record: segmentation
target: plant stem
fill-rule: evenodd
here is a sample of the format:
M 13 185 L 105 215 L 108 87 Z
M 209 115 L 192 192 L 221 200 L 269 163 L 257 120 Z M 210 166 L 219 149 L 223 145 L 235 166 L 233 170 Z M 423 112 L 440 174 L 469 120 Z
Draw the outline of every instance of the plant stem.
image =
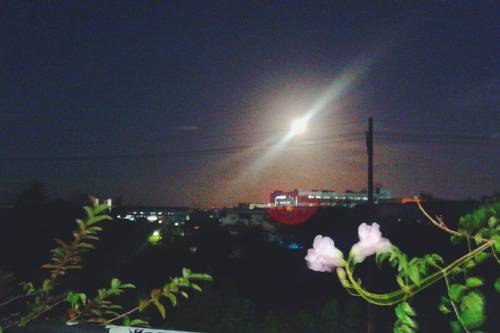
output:
M 27 294 L 16 296 L 1 303 L 0 302 L 0 306 L 4 306 L 9 304 L 19 299 L 25 298 L 28 297 L 33 296 L 39 293 L 41 291 L 37 291 L 30 294 Z
M 350 269 L 349 261 L 346 262 L 345 270 L 348 278 L 351 285 L 361 297 L 370 303 L 385 306 L 393 305 L 405 300 L 433 284 L 445 276 L 454 268 L 466 262 L 474 257 L 477 253 L 482 252 L 494 244 L 495 240 L 491 240 L 459 258 L 441 270 L 434 273 L 423 279 L 420 285 L 412 285 L 407 288 L 397 290 L 389 293 L 381 294 L 372 293 L 361 287 L 361 286 L 355 279 L 353 275 L 354 271 Z
M 104 325 L 109 324 L 117 320 L 127 316 L 139 310 L 140 310 L 140 306 L 138 306 L 134 308 L 107 321 L 103 323 Z M 148 301 L 148 306 L 151 302 L 152 301 Z
M 470 332 L 464 324 L 458 312 L 458 310 L 450 296 L 450 302 L 452 306 L 456 316 L 461 325 L 467 333 L 471 333 Z M 443 271 L 443 274 L 448 292 L 449 292 L 450 288 L 448 279 L 445 273 Z
M 449 228 L 448 227 L 444 222 L 441 217 L 434 218 L 425 210 L 421 204 L 420 200 L 416 197 L 416 202 L 418 206 L 418 207 L 425 217 L 434 225 L 440 229 L 450 234 L 464 238 L 470 239 L 474 238 L 470 236 L 469 235 L 458 232 Z M 492 239 L 487 239 L 480 237 L 476 238 L 481 242 L 486 243 L 492 241 Z
M 47 308 L 40 312 L 35 315 L 31 320 L 33 320 L 37 318 L 44 313 L 45 313 L 51 310 L 58 305 L 66 301 L 66 299 L 65 297 L 61 299 L 49 306 Z M 15 321 L 15 322 L 5 327 L 5 329 L 6 329 L 10 328 L 19 324 L 19 321 Z

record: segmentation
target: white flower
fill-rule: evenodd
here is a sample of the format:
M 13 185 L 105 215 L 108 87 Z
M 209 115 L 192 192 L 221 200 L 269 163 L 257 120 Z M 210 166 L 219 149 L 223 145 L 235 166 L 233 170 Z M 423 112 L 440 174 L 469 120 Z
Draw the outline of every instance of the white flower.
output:
M 391 246 L 391 242 L 387 238 L 383 238 L 381 233 L 379 224 L 375 223 L 371 225 L 367 225 L 366 223 L 362 223 L 358 229 L 358 233 L 360 241 L 353 246 L 351 250 L 351 254 L 353 255 L 355 262 L 360 263 L 367 257 L 377 253 L 386 252 L 390 251 Z
M 337 267 L 344 266 L 344 261 L 342 252 L 334 246 L 334 241 L 330 238 L 317 235 L 314 240 L 312 249 L 308 249 L 308 252 L 305 258 L 308 268 L 315 271 L 324 272 L 331 272 Z

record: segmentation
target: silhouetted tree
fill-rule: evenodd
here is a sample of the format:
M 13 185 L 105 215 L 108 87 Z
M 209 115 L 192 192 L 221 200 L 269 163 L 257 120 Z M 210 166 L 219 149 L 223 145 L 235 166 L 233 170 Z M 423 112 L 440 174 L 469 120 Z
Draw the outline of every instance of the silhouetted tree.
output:
M 35 207 L 39 207 L 46 203 L 46 196 L 44 186 L 39 182 L 35 180 L 32 180 L 26 189 L 22 191 L 15 201 L 15 206 L 18 208 Z

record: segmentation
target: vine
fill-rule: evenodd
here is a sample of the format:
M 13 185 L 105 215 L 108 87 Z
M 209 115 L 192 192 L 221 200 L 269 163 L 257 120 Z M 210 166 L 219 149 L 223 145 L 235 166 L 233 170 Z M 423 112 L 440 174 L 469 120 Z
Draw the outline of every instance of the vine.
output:
M 414 296 L 440 280 L 444 280 L 447 292 L 442 298 L 438 308 L 443 314 L 452 314 L 456 318 L 449 321 L 453 333 L 468 332 L 480 328 L 486 320 L 484 296 L 480 289 L 485 283 L 484 279 L 470 274 L 471 269 L 491 258 L 495 258 L 498 264 L 498 254 L 500 247 L 498 216 L 500 212 L 500 202 L 483 207 L 460 218 L 458 231 L 448 227 L 441 216 L 431 216 L 423 207 L 420 200 L 416 197 L 416 203 L 423 214 L 434 226 L 451 235 L 451 242 L 456 243 L 466 240 L 469 252 L 445 266 L 442 256 L 434 253 L 419 257 L 410 258 L 387 239 L 383 238 L 378 224 L 368 225 L 364 223 L 359 226 L 358 231 L 360 241 L 353 246 L 346 260 L 330 238 L 319 235 L 315 238 L 312 249 L 309 249 L 305 259 L 310 269 L 325 272 L 331 272 L 335 270 L 342 285 L 350 295 L 360 297 L 372 304 L 383 306 L 393 306 L 397 318 L 393 328 L 394 333 L 405 332 L 416 332 L 418 328 L 416 311 L 408 303 Z M 395 279 L 400 289 L 385 293 L 373 293 L 364 288 L 360 280 L 355 277 L 355 269 L 367 256 L 376 255 L 376 261 L 379 266 L 386 261 L 397 271 Z M 496 291 L 500 293 L 500 280 L 498 277 L 494 284 Z

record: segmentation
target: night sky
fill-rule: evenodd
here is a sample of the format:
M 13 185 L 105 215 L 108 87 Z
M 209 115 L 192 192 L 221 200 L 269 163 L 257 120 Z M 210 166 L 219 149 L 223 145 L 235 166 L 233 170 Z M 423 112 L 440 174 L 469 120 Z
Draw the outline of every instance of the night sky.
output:
M 368 117 L 374 117 L 375 143 L 375 181 L 390 189 L 396 197 L 428 192 L 443 198 L 476 198 L 500 190 L 500 4 L 496 1 L 281 1 L 277 2 L 141 1 L 1 1 L 0 12 L 0 204 L 13 199 L 33 178 L 44 184 L 49 196 L 68 198 L 79 192 L 104 197 L 122 195 L 126 204 L 228 206 L 243 202 L 267 202 L 271 190 L 313 189 L 358 190 L 366 187 L 366 150 L 364 136 Z M 281 142 L 294 118 L 302 116 L 316 108 L 306 133 L 285 143 Z

